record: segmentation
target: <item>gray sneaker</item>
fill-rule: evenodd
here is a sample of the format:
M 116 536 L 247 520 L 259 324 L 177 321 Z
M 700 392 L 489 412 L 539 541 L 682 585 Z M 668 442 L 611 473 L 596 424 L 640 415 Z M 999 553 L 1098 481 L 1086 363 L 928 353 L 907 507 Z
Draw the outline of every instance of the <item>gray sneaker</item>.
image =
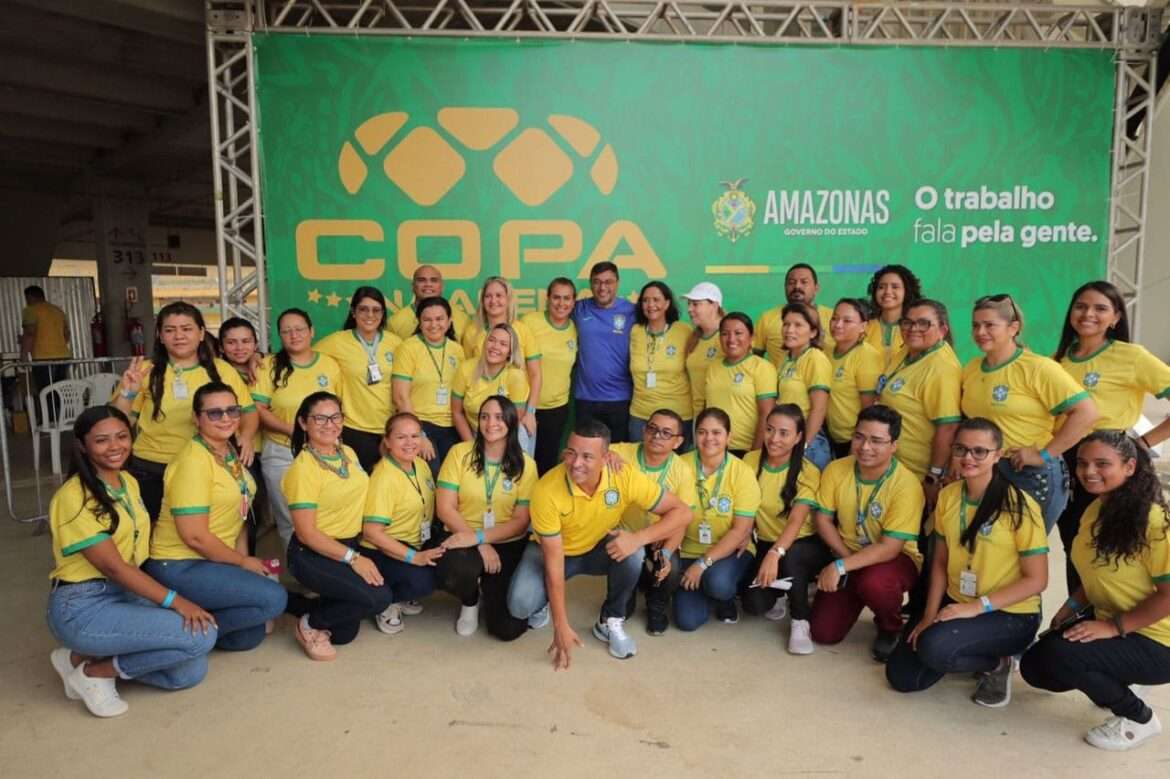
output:
M 1001 659 L 999 667 L 983 676 L 978 683 L 972 698 L 973 702 L 986 707 L 998 708 L 1006 706 L 1010 702 L 1012 678 L 1015 664 L 1013 659 L 1009 657 Z
M 624 619 L 616 617 L 608 617 L 603 624 L 600 620 L 593 626 L 593 633 L 595 637 L 609 645 L 609 651 L 612 656 L 619 659 L 625 659 L 636 654 L 636 642 L 624 630 Z
M 543 628 L 549 624 L 550 620 L 550 606 L 546 603 L 543 607 L 529 616 L 528 621 L 528 625 L 530 629 L 537 630 Z

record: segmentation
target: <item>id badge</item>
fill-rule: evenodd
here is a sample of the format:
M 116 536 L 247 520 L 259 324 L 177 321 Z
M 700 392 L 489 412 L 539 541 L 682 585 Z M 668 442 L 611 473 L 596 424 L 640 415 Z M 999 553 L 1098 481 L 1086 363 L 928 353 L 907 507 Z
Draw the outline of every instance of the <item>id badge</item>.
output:
M 977 586 L 977 576 L 972 570 L 965 570 L 960 573 L 959 582 L 959 588 L 960 594 L 966 597 L 976 597 L 978 593 Z
M 173 394 L 176 400 L 187 400 L 189 395 L 187 382 L 180 378 L 176 378 L 173 383 Z
M 441 406 L 445 406 L 449 404 L 450 398 L 450 393 L 448 388 L 444 386 L 440 386 L 436 392 L 436 403 Z
M 375 362 L 368 364 L 367 384 L 372 385 L 380 383 L 383 378 L 380 368 Z
M 653 371 L 648 371 L 646 375 L 645 380 L 646 388 L 651 389 L 655 388 L 657 383 L 656 378 L 656 373 Z
M 420 545 L 425 544 L 431 539 L 431 523 L 428 521 L 422 521 L 420 528 Z
M 706 522 L 701 522 L 698 529 L 699 533 L 699 542 L 702 544 L 708 545 L 713 543 L 712 530 L 710 525 Z
M 483 519 L 483 530 L 492 529 L 495 525 L 495 519 L 494 510 L 489 509 L 484 512 Z

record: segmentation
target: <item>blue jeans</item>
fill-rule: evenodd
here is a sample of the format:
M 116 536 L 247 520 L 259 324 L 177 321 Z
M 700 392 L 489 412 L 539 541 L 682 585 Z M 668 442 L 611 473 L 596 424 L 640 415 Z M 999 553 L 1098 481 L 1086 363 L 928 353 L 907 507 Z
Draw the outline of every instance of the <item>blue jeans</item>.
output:
M 908 621 L 902 640 L 889 658 L 886 668 L 887 679 L 892 688 L 901 692 L 912 692 L 924 690 L 934 685 L 948 673 L 966 674 L 991 671 L 998 666 L 1002 658 L 1020 654 L 1030 645 L 1036 634 L 1041 618 L 1039 613 L 1021 614 L 996 611 L 969 618 L 936 623 L 919 635 L 915 651 L 905 639 L 915 624 Z M 944 597 L 943 605 L 951 602 Z
M 152 560 L 144 564 L 144 570 L 159 582 L 212 613 L 218 625 L 217 648 L 229 651 L 248 651 L 259 645 L 265 637 L 265 623 L 284 612 L 288 594 L 279 583 L 234 565 L 214 562 L 203 559 L 171 560 Z
M 833 458 L 832 446 L 827 436 L 824 425 L 814 438 L 806 444 L 804 452 L 804 457 L 818 467 L 822 471 Z
M 108 579 L 55 586 L 49 597 L 47 618 L 50 631 L 64 646 L 82 655 L 98 658 L 111 657 L 119 677 L 171 690 L 193 687 L 206 676 L 208 665 L 207 656 L 216 643 L 217 630 L 187 632 L 184 628 L 182 617 L 177 613 L 130 592 Z
M 1001 459 L 998 466 L 1001 472 L 1009 481 L 1032 497 L 1039 503 L 1043 513 L 1046 531 L 1051 531 L 1068 503 L 1070 486 L 1068 468 L 1062 456 L 1043 466 L 1028 466 L 1018 471 L 1014 469 L 1007 458 Z
M 390 557 L 379 550 L 362 549 L 363 554 L 370 557 L 381 573 L 386 586 L 390 589 L 394 604 L 423 598 L 431 594 L 436 588 L 436 568 L 432 566 L 420 566 Z
M 675 625 L 681 630 L 688 631 L 696 630 L 708 621 L 710 601 L 723 602 L 734 599 L 739 583 L 754 560 L 753 555 L 746 553 L 739 555 L 733 554 L 717 561 L 702 574 L 699 588 L 695 590 L 687 590 L 680 586 L 675 592 L 673 600 Z M 682 570 L 684 574 L 689 567 L 697 562 L 697 558 L 682 560 Z
M 611 617 L 625 618 L 628 603 L 638 584 L 644 557 L 644 549 L 639 549 L 619 563 L 611 559 L 605 548 L 609 538 L 604 538 L 589 551 L 581 555 L 564 557 L 564 577 L 566 581 L 578 575 L 607 576 L 607 593 L 600 615 L 601 621 Z M 526 619 L 548 604 L 548 598 L 545 581 L 543 552 L 537 543 L 528 543 L 509 587 L 507 602 L 509 612 L 515 619 Z
M 362 620 L 381 613 L 395 601 L 390 590 L 385 584 L 378 586 L 369 585 L 346 563 L 323 556 L 303 544 L 294 536 L 289 546 L 288 555 L 289 572 L 299 582 L 320 596 L 311 602 L 308 614 L 308 626 L 314 629 L 323 629 L 331 632 L 331 643 L 336 646 L 348 644 L 357 637 Z M 336 540 L 352 549 L 358 550 L 358 541 L 356 537 Z

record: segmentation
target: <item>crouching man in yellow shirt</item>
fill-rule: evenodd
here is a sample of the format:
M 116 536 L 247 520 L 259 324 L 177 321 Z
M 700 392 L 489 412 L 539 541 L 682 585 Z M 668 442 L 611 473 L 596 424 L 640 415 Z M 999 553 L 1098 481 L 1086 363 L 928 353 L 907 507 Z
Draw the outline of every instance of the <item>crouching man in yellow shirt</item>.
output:
M 637 469 L 626 467 L 616 472 L 607 462 L 611 433 L 604 423 L 590 419 L 578 423 L 568 440 L 562 464 L 547 472 L 534 487 L 531 505 L 531 522 L 538 544 L 529 544 L 513 577 L 508 594 L 508 608 L 513 617 L 528 620 L 531 628 L 541 628 L 553 620 L 555 637 L 549 649 L 554 655 L 554 668 L 569 668 L 572 646 L 582 643 L 569 623 L 565 602 L 565 580 L 579 574 L 607 576 L 607 596 L 592 634 L 609 645 L 610 654 L 622 660 L 635 654 L 637 645 L 624 629 L 626 608 L 640 577 L 645 546 L 679 535 L 691 519 L 691 510 L 683 501 Z M 634 505 L 661 518 L 636 533 L 617 529 L 626 509 Z

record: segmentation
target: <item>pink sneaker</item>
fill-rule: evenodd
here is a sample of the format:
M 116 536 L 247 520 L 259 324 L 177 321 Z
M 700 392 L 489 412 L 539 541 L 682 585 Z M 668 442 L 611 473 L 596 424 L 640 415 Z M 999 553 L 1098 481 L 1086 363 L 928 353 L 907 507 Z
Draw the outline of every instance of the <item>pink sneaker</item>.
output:
M 308 615 L 304 615 L 297 623 L 295 633 L 297 639 L 309 658 L 316 661 L 332 661 L 336 659 L 336 651 L 330 640 L 331 635 L 329 631 L 313 629 L 308 624 Z

